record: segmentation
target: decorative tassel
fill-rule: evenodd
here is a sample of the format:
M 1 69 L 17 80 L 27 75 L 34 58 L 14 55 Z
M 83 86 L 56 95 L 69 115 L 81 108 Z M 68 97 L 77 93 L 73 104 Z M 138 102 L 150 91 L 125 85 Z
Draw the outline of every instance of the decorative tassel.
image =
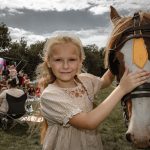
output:
M 148 53 L 145 45 L 144 40 L 143 38 L 139 38 L 137 39 L 133 39 L 133 62 L 137 67 L 142 68 L 143 68 L 146 63 L 148 59 Z

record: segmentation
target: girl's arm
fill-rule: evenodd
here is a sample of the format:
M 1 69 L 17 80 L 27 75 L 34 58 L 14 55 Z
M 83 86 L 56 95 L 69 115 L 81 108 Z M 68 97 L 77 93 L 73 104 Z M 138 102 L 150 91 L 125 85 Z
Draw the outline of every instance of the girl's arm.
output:
M 101 85 L 102 83 L 101 89 L 105 88 L 111 85 L 111 84 L 114 79 L 114 75 L 109 71 L 111 70 L 107 70 L 103 76 L 101 78 Z
M 126 70 L 120 82 L 120 83 L 108 97 L 100 104 L 94 109 L 92 111 L 85 113 L 87 112 L 83 112 L 79 113 L 71 118 L 70 117 L 69 123 L 73 126 L 84 129 L 94 129 L 109 115 L 112 110 L 125 94 L 129 93 L 131 91 L 136 87 L 146 82 L 149 77 L 150 79 L 150 73 L 149 73 L 145 71 L 140 71 L 136 73 L 128 73 L 128 70 Z

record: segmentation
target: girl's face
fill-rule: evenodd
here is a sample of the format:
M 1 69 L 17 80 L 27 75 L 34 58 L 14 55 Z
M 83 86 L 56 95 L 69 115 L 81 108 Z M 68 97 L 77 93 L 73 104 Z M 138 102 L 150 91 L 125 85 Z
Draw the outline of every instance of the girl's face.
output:
M 77 73 L 81 67 L 82 63 L 82 61 L 80 57 L 80 52 L 77 46 L 72 43 L 61 43 L 63 44 L 58 44 L 53 46 L 52 49 L 51 55 L 50 56 L 50 60 L 49 64 L 52 70 L 52 71 L 56 77 L 56 82 L 59 83 L 60 86 L 66 85 L 66 84 L 70 85 L 70 86 L 74 84 L 74 78 Z

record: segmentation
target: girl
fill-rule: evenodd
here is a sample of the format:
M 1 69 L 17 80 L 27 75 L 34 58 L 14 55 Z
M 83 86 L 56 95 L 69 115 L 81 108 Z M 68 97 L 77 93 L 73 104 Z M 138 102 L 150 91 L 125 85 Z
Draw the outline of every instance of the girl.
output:
M 66 36 L 58 36 L 50 39 L 46 42 L 44 50 L 44 62 L 38 67 L 39 81 L 40 85 L 43 90 L 41 97 L 41 110 L 42 114 L 45 119 L 45 127 L 42 132 L 43 144 L 43 150 L 103 150 L 100 136 L 96 129 L 99 124 L 107 117 L 115 106 L 120 100 L 124 95 L 131 91 L 136 87 L 145 82 L 150 77 L 150 73 L 143 71 L 139 71 L 135 73 L 129 73 L 127 68 L 120 83 L 110 95 L 99 105 L 94 109 L 92 104 L 94 99 L 95 94 L 100 90 L 110 85 L 113 81 L 114 77 L 109 70 L 104 74 L 102 78 L 97 77 L 93 75 L 86 73 L 81 73 L 82 63 L 85 57 L 81 42 L 78 38 L 74 37 Z

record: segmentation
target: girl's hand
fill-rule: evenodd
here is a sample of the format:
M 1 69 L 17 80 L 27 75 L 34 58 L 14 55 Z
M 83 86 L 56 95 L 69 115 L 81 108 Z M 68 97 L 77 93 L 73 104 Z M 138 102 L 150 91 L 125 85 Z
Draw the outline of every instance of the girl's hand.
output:
M 147 82 L 147 81 L 150 77 L 150 72 L 142 70 L 134 72 L 129 72 L 129 71 L 126 67 L 126 69 L 122 78 L 119 84 L 119 85 L 121 89 L 126 94 L 130 92 L 135 88 L 140 85 L 146 82 Z

